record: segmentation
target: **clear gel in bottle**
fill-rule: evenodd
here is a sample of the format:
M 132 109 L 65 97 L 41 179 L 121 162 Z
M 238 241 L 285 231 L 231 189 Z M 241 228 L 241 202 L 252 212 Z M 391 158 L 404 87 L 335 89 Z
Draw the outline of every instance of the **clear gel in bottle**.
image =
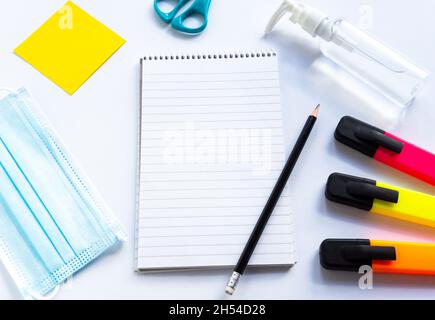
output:
M 323 13 L 311 7 L 291 1 L 285 0 L 273 17 L 266 29 L 266 33 L 270 33 L 279 20 L 289 12 L 291 13 L 290 21 L 298 25 L 312 36 L 320 38 L 320 47 L 323 54 L 351 74 L 393 102 L 402 110 L 410 105 L 423 85 L 427 77 L 428 73 L 411 62 L 403 56 L 345 20 L 341 19 L 331 20 Z

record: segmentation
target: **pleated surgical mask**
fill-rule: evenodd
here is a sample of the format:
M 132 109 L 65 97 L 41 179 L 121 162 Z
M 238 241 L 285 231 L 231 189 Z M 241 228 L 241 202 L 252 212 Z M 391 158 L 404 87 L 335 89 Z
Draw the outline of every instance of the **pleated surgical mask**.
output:
M 123 229 L 84 175 L 79 170 L 53 130 L 43 118 L 32 99 L 25 89 L 21 89 L 16 93 L 10 93 L 0 100 L 0 257 L 25 299 L 44 297 L 69 277 L 125 238 Z

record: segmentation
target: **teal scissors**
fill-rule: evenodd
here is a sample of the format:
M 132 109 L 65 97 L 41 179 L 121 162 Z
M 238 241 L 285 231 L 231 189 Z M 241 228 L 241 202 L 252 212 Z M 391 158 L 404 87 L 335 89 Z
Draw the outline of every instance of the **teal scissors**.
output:
M 163 21 L 171 25 L 175 29 L 182 32 L 190 34 L 198 34 L 202 32 L 206 27 L 208 22 L 208 14 L 211 0 L 179 0 L 175 6 L 171 11 L 167 12 L 162 11 L 159 6 L 159 2 L 167 0 L 154 0 L 154 8 L 156 12 Z M 198 15 L 202 17 L 203 21 L 199 27 L 193 28 L 188 27 L 184 23 L 187 18 L 194 16 L 194 15 Z M 189 8 L 182 13 L 177 16 L 178 13 L 189 1 L 193 1 Z

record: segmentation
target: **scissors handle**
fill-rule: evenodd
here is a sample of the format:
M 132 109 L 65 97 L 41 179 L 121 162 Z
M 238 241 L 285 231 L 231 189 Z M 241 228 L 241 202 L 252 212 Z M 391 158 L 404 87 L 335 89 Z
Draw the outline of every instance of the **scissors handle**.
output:
M 208 14 L 210 6 L 211 0 L 195 0 L 191 6 L 183 13 L 172 20 L 172 27 L 177 30 L 182 32 L 192 34 L 196 34 L 200 33 L 207 27 L 208 21 Z M 199 15 L 203 18 L 203 22 L 201 26 L 194 28 L 187 27 L 184 23 L 186 19 L 194 15 Z
M 191 0 L 179 0 L 178 2 L 172 10 L 168 12 L 163 12 L 160 8 L 158 3 L 165 0 L 154 0 L 154 8 L 159 17 L 165 22 L 170 23 L 174 18 L 177 13 L 184 5 L 190 1 Z

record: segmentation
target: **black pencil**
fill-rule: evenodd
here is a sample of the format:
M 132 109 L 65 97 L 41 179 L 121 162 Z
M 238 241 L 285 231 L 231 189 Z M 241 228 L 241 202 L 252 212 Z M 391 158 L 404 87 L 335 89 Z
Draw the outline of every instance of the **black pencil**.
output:
M 281 174 L 264 208 L 246 245 L 230 278 L 225 290 L 228 294 L 232 295 L 234 292 L 238 283 L 246 268 L 252 255 L 263 232 L 285 187 L 290 176 L 305 145 L 316 122 L 319 113 L 320 105 L 318 105 L 309 117 L 298 139 L 294 148 L 291 153 Z

